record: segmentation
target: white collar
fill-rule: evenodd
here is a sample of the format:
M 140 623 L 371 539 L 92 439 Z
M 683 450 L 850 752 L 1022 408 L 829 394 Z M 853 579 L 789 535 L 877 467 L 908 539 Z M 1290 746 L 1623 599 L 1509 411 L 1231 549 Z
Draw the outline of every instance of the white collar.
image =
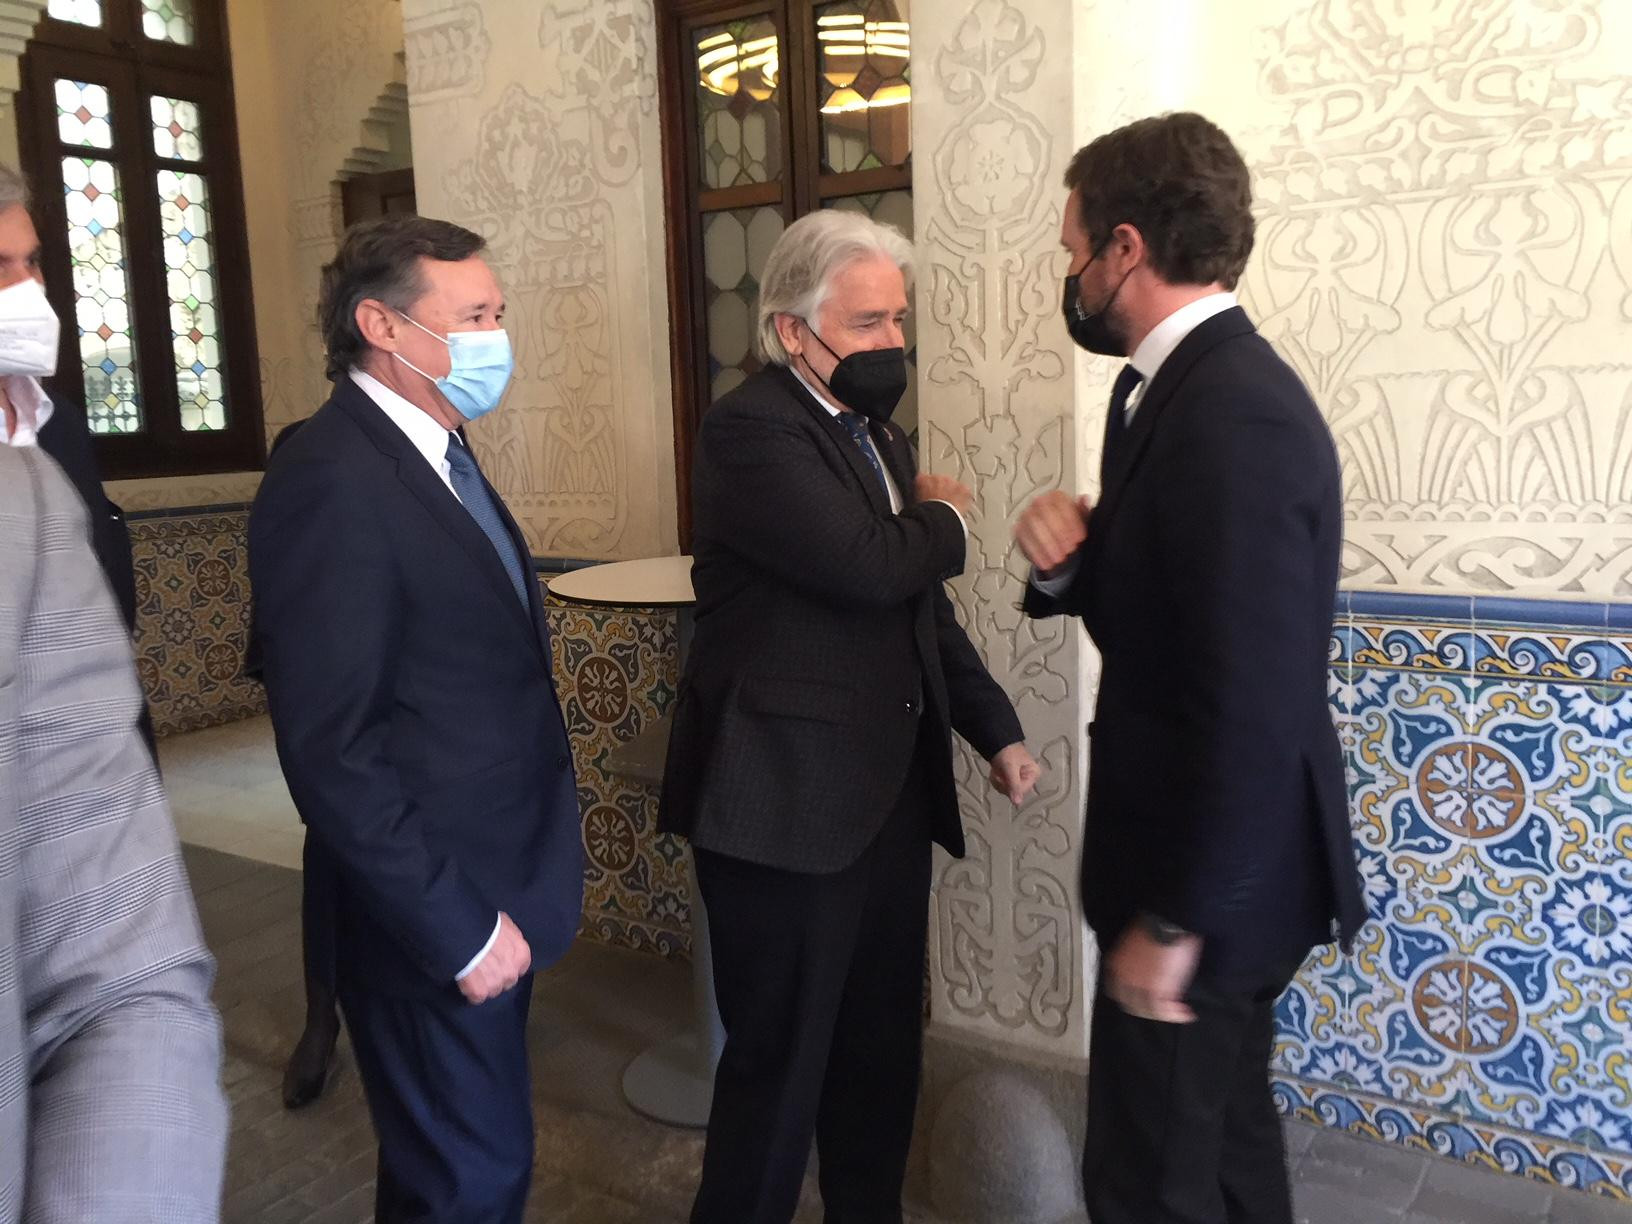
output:
M 805 378 L 790 362 L 787 368 L 818 403 L 822 407 L 836 419 L 841 415 L 841 410 L 834 405 Z
M 444 472 L 449 439 L 455 436 L 427 413 L 364 371 L 354 367 L 349 373 L 351 379 L 394 423 L 437 472 Z
M 51 418 L 55 407 L 38 380 L 25 374 L 4 377 L 4 388 L 17 415 L 16 430 L 8 437 L 0 437 L 0 443 L 20 447 L 37 446 L 39 433 Z M 0 427 L 5 419 L 0 415 Z
M 1175 311 L 1160 322 L 1148 333 L 1130 358 L 1130 364 L 1144 377 L 1144 385 L 1148 386 L 1166 360 L 1190 333 L 1207 320 L 1238 305 L 1234 292 L 1222 291 L 1196 299 Z

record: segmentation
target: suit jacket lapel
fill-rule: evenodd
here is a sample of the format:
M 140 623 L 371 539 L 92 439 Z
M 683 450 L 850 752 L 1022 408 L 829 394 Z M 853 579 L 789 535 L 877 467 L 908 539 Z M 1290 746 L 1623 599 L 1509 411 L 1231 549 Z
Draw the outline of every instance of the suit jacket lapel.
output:
M 870 422 L 869 427 L 874 444 L 898 490 L 904 508 L 913 504 L 914 494 L 914 474 L 905 436 L 899 426 L 890 423 Z
M 868 500 L 876 511 L 887 514 L 892 512 L 887 493 L 878 478 L 877 474 L 847 430 L 810 394 L 792 371 L 784 367 L 778 371 L 788 389 L 816 420 L 846 461 Z
M 336 383 L 336 398 L 377 446 L 396 460 L 399 479 L 472 559 L 489 586 L 538 648 L 537 627 L 530 608 L 521 608 L 512 583 L 491 541 L 420 453 L 376 404 L 347 378 Z M 516 535 L 514 524 L 500 499 L 496 499 L 513 540 Z M 529 556 L 523 543 L 517 544 L 522 558 Z
M 1165 360 L 1137 404 L 1133 419 L 1117 443 L 1115 461 L 1105 469 L 1099 505 L 1095 509 L 1091 537 L 1102 537 L 1120 504 L 1126 486 L 1149 444 L 1163 412 L 1190 370 L 1202 356 L 1223 341 L 1254 332 L 1254 327 L 1243 309 L 1235 307 L 1210 318 L 1194 329 Z

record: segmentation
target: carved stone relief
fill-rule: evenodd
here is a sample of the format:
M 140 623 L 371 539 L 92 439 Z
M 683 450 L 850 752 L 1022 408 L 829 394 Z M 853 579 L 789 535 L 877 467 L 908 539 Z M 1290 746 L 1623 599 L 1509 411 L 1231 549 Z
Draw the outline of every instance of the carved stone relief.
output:
M 1626 360 L 1632 259 L 1632 84 L 1603 65 L 1603 52 L 1632 38 L 1625 7 L 1583 0 L 1541 6 L 1491 0 L 1401 8 L 1374 0 L 1315 0 L 1261 33 L 1260 93 L 1279 123 L 1255 165 L 1261 236 L 1245 289 L 1265 331 L 1304 375 L 1328 415 L 1343 455 L 1349 510 L 1345 579 L 1353 585 L 1610 598 L 1632 594 L 1631 363 Z
M 650 261 L 651 235 L 661 235 L 660 194 L 643 168 L 656 148 L 655 18 L 649 0 L 562 0 L 546 4 L 487 4 L 479 14 L 408 0 L 407 17 L 410 82 L 433 70 L 462 84 L 411 97 L 423 191 L 436 211 L 482 232 L 507 296 L 507 322 L 517 353 L 517 375 L 502 410 L 476 425 L 472 437 L 537 554 L 591 557 L 649 554 L 663 550 L 654 521 L 672 475 L 666 442 L 668 418 L 665 335 L 651 326 L 663 287 L 662 264 Z M 426 61 L 429 32 L 462 21 L 466 46 L 487 48 L 455 74 Z
M 451 98 L 479 95 L 483 88 L 485 63 L 491 48 L 480 5 L 475 4 L 457 4 L 404 19 L 404 41 L 409 71 L 409 90 L 412 103 L 422 105 Z
M 959 475 L 979 491 L 965 574 L 952 584 L 961 619 L 1000 683 L 1015 697 L 1031 745 L 1047 769 L 1037 794 L 1018 810 L 991 793 L 983 763 L 965 748 L 958 769 L 969 855 L 939 865 L 932 942 L 931 1011 L 934 1022 L 979 1031 L 1015 1043 L 1080 1054 L 1085 1046 L 1085 939 L 1076 902 L 1076 847 L 1082 800 L 1084 651 L 1079 630 L 1062 620 L 1033 625 L 1017 611 L 1025 567 L 1010 542 L 1009 525 L 1020 508 L 1040 492 L 1078 484 L 1078 438 L 1065 330 L 1057 325 L 1062 268 L 1058 253 L 1060 175 L 1069 152 L 1070 106 L 1071 15 L 1067 5 L 980 0 L 973 4 L 920 5 L 914 11 L 916 206 L 919 253 L 920 438 L 925 469 Z

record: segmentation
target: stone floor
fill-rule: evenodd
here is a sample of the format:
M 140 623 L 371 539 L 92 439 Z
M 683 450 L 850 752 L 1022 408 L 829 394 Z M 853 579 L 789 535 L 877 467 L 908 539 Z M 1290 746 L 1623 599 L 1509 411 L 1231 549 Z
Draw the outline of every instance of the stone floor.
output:
M 344 1050 L 335 1081 L 324 1100 L 293 1114 L 280 1106 L 280 1068 L 302 1018 L 297 871 L 191 845 L 187 855 L 207 939 L 220 961 L 217 995 L 227 1033 L 226 1081 L 233 1108 L 233 1133 L 223 1220 L 230 1224 L 355 1224 L 370 1218 L 374 1143 L 357 1078 Z M 678 1224 L 689 1203 L 701 1150 L 700 1136 L 647 1121 L 627 1109 L 618 1088 L 623 1068 L 637 1053 L 683 1023 L 688 979 L 685 970 L 641 955 L 581 942 L 562 964 L 539 978 L 530 1033 L 537 1123 L 538 1167 L 528 1220 L 567 1224 Z M 1294 1124 L 1289 1129 L 1299 1224 L 1517 1224 L 1632 1224 L 1632 1208 L 1454 1165 L 1425 1155 Z M 811 1194 L 798 1219 L 814 1224 L 821 1210 Z M 938 1224 L 926 1213 L 917 1224 Z
M 370 1219 L 374 1146 L 360 1087 L 344 1046 L 336 1078 L 325 1099 L 297 1113 L 282 1110 L 281 1065 L 299 1030 L 303 1009 L 299 943 L 299 829 L 276 765 L 268 723 L 263 719 L 165 740 L 160 750 L 208 941 L 219 959 L 217 997 L 226 1028 L 226 1079 L 233 1106 L 233 1132 L 223 1219 L 229 1224 L 352 1224 Z M 556 1224 L 677 1224 L 686 1214 L 700 1161 L 701 1136 L 648 1121 L 626 1107 L 619 1086 L 624 1068 L 642 1050 L 680 1028 L 686 1017 L 690 978 L 684 966 L 581 942 L 563 962 L 538 979 L 530 1029 L 537 1135 L 537 1170 L 528 1219 Z M 1457 1165 L 1417 1152 L 1291 1123 L 1288 1132 L 1299 1224 L 1632 1224 L 1632 1207 Z M 821 1220 L 813 1188 L 808 1188 L 799 1224 Z M 919 1213 L 914 1224 L 950 1224 Z

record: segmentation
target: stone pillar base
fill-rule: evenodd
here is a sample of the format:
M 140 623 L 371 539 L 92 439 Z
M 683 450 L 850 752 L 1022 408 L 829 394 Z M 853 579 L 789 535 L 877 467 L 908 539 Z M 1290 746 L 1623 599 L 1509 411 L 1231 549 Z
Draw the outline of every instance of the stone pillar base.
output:
M 1086 1113 L 1086 1061 L 1033 1053 L 974 1035 L 931 1029 L 925 1039 L 923 1079 L 907 1185 L 907 1199 L 948 1224 L 1084 1224 L 1080 1172 Z

